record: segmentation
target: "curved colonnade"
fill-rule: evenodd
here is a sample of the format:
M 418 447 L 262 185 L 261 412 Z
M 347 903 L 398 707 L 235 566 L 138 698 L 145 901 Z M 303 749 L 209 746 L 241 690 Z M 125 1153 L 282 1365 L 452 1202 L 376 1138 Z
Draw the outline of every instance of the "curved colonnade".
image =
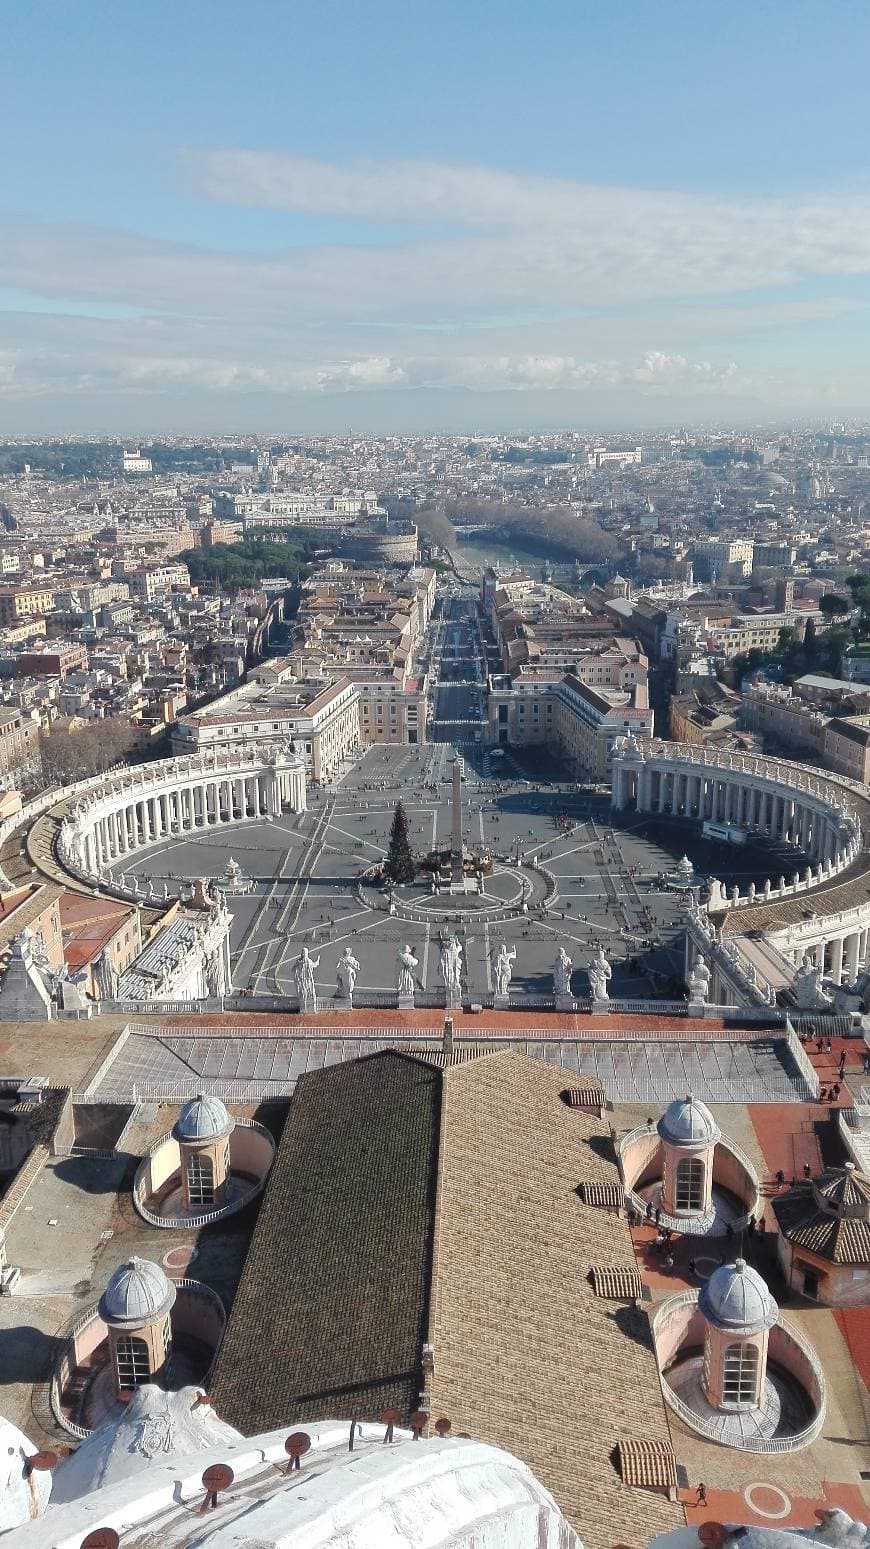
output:
M 285 808 L 299 813 L 307 807 L 305 766 L 292 750 L 277 751 L 265 744 L 244 750 L 165 760 L 108 777 L 96 791 L 92 787 L 72 802 L 57 831 L 56 859 L 80 880 L 92 886 L 105 887 L 122 897 L 142 898 L 138 878 L 129 886 L 110 870 L 125 857 L 161 841 L 240 821 L 277 818 Z
M 629 736 L 615 743 L 612 768 L 612 803 L 614 810 L 732 825 L 746 833 L 791 847 L 811 864 L 759 889 L 725 891 L 716 879 L 711 879 L 707 914 L 723 937 L 744 934 L 761 935 L 796 967 L 805 957 L 837 982 L 854 980 L 866 965 L 870 943 L 870 804 L 863 786 L 800 764 L 752 755 L 721 753 L 697 746 L 656 740 L 640 742 Z

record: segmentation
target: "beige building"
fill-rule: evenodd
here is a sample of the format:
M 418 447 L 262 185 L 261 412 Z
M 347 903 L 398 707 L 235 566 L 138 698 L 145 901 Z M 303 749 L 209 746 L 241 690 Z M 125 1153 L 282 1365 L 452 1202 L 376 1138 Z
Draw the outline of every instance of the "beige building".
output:
M 647 705 L 646 685 L 638 685 L 629 692 L 594 688 L 582 682 L 575 673 L 513 679 L 505 674 L 493 675 L 489 681 L 486 733 L 490 746 L 524 746 L 539 743 L 552 745 L 579 775 L 602 781 L 607 775 L 614 738 L 632 733 L 639 738 L 650 737 L 653 731 L 653 712 Z
M 119 978 L 135 960 L 142 948 L 139 908 L 109 898 L 65 890 L 60 899 L 60 917 L 63 940 L 63 956 L 70 974 L 85 973 L 87 993 L 93 998 L 101 998 L 108 974 Z
M 63 939 L 60 904 L 65 889 L 55 884 L 26 885 L 0 897 L 0 954 L 5 956 L 14 938 L 26 929 L 33 933 L 35 956 L 54 972 L 61 970 L 64 963 Z
M 301 683 L 291 680 L 266 685 L 255 680 L 175 722 L 170 738 L 174 755 L 197 753 L 220 747 L 242 747 L 252 741 L 268 741 L 281 745 L 292 742 L 310 780 L 330 782 L 360 743 L 359 691 L 346 676 L 331 682 Z
M 740 713 L 740 724 L 770 739 L 792 752 L 810 752 L 820 759 L 829 770 L 862 783 L 870 781 L 870 721 L 863 718 L 826 717 L 813 704 L 798 696 L 787 686 L 760 683 L 752 686 L 743 697 Z
M 55 607 L 55 592 L 53 588 L 45 586 L 0 586 L 0 626 L 12 624 L 26 617 L 50 612 Z

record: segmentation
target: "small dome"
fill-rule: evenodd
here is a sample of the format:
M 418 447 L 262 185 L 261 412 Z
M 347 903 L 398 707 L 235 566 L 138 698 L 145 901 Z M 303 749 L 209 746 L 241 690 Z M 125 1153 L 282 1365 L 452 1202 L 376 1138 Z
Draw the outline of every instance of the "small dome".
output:
M 220 1098 L 201 1094 L 184 1104 L 172 1132 L 176 1141 L 207 1141 L 230 1133 L 235 1126 Z
M 723 1265 L 712 1274 L 700 1294 L 699 1307 L 706 1321 L 713 1326 L 726 1332 L 749 1336 L 772 1326 L 778 1315 L 778 1307 L 761 1276 L 740 1257 L 734 1264 Z
M 709 1109 L 701 1102 L 688 1095 L 683 1099 L 677 1099 L 670 1104 L 658 1122 L 657 1129 L 662 1141 L 676 1146 L 699 1147 L 716 1143 L 720 1138 L 720 1131 Z
M 157 1264 L 134 1256 L 114 1272 L 99 1302 L 99 1314 L 109 1326 L 125 1328 L 143 1326 L 167 1314 L 176 1300 L 176 1288 Z
M 694 868 L 685 853 L 677 864 L 676 869 L 678 874 L 688 876 L 693 874 Z

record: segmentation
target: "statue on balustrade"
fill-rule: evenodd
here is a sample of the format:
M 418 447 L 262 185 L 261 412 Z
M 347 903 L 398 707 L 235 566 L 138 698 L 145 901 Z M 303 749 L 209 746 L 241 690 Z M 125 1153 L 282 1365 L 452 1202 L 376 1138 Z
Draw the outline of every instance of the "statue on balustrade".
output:
M 495 993 L 501 999 L 507 999 L 509 993 L 512 976 L 512 965 L 517 956 L 516 948 L 507 949 L 506 943 L 502 942 L 494 966 Z
M 419 960 L 414 954 L 409 944 L 405 944 L 403 948 L 398 951 L 396 958 L 397 980 L 397 992 L 400 999 L 413 998 L 416 986 L 415 971 L 419 965 Z
M 711 978 L 711 971 L 704 958 L 699 956 L 689 975 L 688 982 L 689 1002 L 697 1004 L 706 1003 L 709 993 Z
M 316 986 L 314 974 L 320 962 L 320 958 L 314 959 L 311 955 L 307 947 L 303 947 L 301 955 L 297 958 L 293 966 L 294 976 L 300 1001 L 300 1008 L 306 1010 L 317 1010 Z
M 463 951 L 461 943 L 452 930 L 451 930 L 443 941 L 440 956 L 440 967 L 443 981 L 447 991 L 455 994 L 460 992 L 461 986 Z
M 603 948 L 599 947 L 597 954 L 588 970 L 591 993 L 594 1001 L 605 1001 L 609 1000 L 608 985 L 612 975 L 612 968 L 605 956 Z
M 573 968 L 572 960 L 563 946 L 559 946 L 552 970 L 554 994 L 558 997 L 567 997 L 571 995 L 571 979 Z
M 808 954 L 805 954 L 800 966 L 796 971 L 790 988 L 798 1009 L 815 1010 L 826 1009 L 832 1005 L 831 998 L 822 987 L 823 971 L 812 963 Z
M 354 956 L 350 947 L 346 946 L 343 953 L 338 961 L 336 969 L 337 991 L 339 998 L 352 1002 L 356 980 L 360 970 L 360 963 Z

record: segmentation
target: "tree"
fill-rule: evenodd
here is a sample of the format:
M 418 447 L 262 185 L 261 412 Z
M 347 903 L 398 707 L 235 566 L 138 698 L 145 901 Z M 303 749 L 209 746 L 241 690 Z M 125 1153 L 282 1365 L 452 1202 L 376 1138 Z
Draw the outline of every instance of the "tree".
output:
M 847 583 L 851 592 L 854 604 L 860 610 L 859 629 L 860 638 L 866 638 L 870 633 L 870 574 L 857 574 L 848 578 Z
M 841 596 L 831 593 L 826 593 L 819 599 L 819 609 L 827 619 L 847 614 L 850 610 L 847 600 Z
M 416 874 L 416 867 L 411 850 L 409 838 L 407 816 L 403 804 L 400 799 L 396 804 L 392 825 L 385 871 L 391 881 L 398 884 L 412 882 Z

